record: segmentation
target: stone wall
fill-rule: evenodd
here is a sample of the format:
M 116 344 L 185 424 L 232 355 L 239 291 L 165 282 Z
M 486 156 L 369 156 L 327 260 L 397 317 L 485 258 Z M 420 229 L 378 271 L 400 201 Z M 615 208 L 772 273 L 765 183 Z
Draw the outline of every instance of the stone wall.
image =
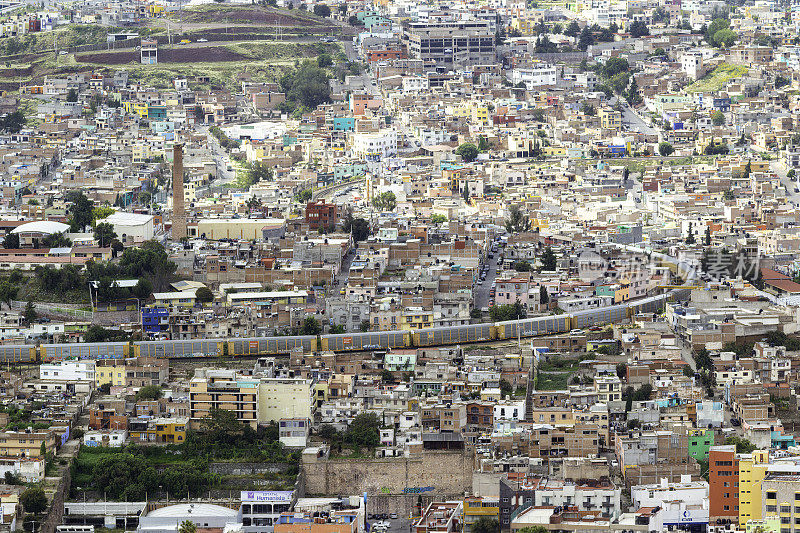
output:
M 309 495 L 371 494 L 404 494 L 408 489 L 412 490 L 424 488 L 426 492 L 449 494 L 461 494 L 472 489 L 473 455 L 471 450 L 457 451 L 426 451 L 418 457 L 401 458 L 359 459 L 316 457 L 310 454 L 304 454 L 302 465 L 305 483 L 305 492 Z M 417 494 L 413 494 L 415 503 Z

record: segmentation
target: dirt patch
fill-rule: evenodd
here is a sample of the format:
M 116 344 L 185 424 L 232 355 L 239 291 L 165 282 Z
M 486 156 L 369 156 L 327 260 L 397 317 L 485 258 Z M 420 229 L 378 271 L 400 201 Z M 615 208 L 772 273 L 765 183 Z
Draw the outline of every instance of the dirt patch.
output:
M 276 24 L 287 26 L 320 26 L 327 25 L 308 16 L 288 14 L 272 8 L 264 7 L 218 7 L 213 8 L 181 11 L 177 16 L 180 21 L 192 23 L 221 23 Z
M 165 63 L 226 62 L 248 60 L 249 58 L 231 50 L 225 47 L 211 46 L 207 47 L 158 49 L 158 63 Z M 124 52 L 111 52 L 83 54 L 75 58 L 80 62 L 116 65 L 139 61 L 139 52 L 128 51 Z
M 140 55 L 138 51 L 128 50 L 129 51 L 115 52 L 98 52 L 76 55 L 75 59 L 79 63 L 95 63 L 116 65 L 139 61 Z

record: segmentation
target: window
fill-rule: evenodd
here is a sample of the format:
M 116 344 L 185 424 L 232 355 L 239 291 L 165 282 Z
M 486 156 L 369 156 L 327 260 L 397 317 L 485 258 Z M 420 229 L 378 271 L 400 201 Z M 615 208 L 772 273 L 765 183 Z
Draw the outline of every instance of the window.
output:
M 768 491 L 766 494 L 766 499 L 776 499 L 776 492 L 774 491 Z

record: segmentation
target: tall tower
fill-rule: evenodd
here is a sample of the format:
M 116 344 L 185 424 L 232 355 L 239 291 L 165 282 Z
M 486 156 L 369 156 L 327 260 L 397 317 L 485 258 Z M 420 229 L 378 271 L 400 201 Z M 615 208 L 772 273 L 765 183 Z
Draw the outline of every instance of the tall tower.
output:
M 172 241 L 178 241 L 183 238 L 187 237 L 187 228 L 185 208 L 185 197 L 183 177 L 183 143 L 175 143 L 173 147 L 173 201 L 172 224 Z

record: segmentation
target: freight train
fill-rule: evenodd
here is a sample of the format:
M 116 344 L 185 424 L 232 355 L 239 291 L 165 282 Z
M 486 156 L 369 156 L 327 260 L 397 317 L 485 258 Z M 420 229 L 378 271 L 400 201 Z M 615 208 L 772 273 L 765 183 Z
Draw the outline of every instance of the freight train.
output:
M 354 351 L 461 344 L 564 333 L 576 329 L 618 322 L 641 313 L 657 313 L 664 309 L 667 301 L 687 298 L 689 289 L 674 289 L 667 293 L 597 309 L 587 310 L 564 314 L 490 323 L 423 329 L 415 331 L 386 331 L 337 334 L 294 336 L 124 342 L 72 343 L 29 345 L 0 345 L 0 363 L 22 363 L 47 362 L 69 359 L 111 359 L 138 356 L 148 356 L 172 358 L 209 358 L 221 356 L 240 357 L 284 354 L 301 347 L 305 352 L 324 351 Z

